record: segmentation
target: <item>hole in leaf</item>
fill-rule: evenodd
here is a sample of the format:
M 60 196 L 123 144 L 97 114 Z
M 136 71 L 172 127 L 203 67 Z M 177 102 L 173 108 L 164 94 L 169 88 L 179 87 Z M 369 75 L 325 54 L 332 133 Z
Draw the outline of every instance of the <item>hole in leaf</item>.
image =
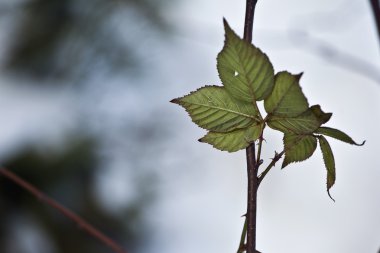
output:
M 234 75 L 235 77 L 239 75 L 240 74 L 236 71 L 235 70 Z

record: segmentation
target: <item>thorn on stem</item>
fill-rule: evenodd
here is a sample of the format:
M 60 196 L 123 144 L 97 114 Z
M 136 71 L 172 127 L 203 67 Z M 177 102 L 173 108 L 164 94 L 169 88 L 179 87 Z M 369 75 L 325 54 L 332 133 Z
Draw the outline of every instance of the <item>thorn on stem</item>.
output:
M 265 141 L 266 143 L 266 139 L 262 136 L 264 135 L 260 135 L 259 137 L 259 141 L 262 141 L 260 142 Z M 256 144 L 259 145 L 259 144 L 260 143 Z

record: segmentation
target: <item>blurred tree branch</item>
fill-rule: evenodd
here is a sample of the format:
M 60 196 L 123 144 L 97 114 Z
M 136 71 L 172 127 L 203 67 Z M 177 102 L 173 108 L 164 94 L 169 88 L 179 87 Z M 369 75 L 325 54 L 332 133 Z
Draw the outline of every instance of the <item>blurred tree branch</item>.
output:
M 373 13 L 374 16 L 377 29 L 378 36 L 379 42 L 380 44 L 380 1 L 378 0 L 370 0 L 371 5 Z
M 109 237 L 104 234 L 93 226 L 84 220 L 79 216 L 55 200 L 49 197 L 38 189 L 15 174 L 7 169 L 0 167 L 0 174 L 6 178 L 10 180 L 19 186 L 33 195 L 38 199 L 48 205 L 55 209 L 71 220 L 77 224 L 79 228 L 83 229 L 84 231 L 112 249 L 116 253 L 128 253 L 124 249 L 113 240 Z
M 341 51 L 333 45 L 327 42 L 312 36 L 306 31 L 301 31 L 291 31 L 289 38 L 300 47 L 306 48 L 308 52 L 314 53 L 316 55 L 340 67 L 357 73 L 373 80 L 378 84 L 380 84 L 380 70 L 375 65 L 360 58 L 349 53 Z

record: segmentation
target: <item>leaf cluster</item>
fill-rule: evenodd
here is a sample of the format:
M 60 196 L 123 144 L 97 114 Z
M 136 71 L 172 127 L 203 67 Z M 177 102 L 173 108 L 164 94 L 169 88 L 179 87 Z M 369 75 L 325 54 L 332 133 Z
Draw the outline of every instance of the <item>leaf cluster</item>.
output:
M 283 139 L 285 158 L 282 164 L 282 169 L 291 163 L 303 161 L 312 156 L 319 142 L 327 172 L 327 192 L 335 184 L 335 163 L 333 154 L 329 144 L 324 136 L 328 136 L 353 145 L 364 145 L 355 142 L 346 134 L 338 129 L 322 126 L 330 120 L 332 113 L 326 113 L 322 110 L 320 105 L 309 105 L 300 85 L 301 74 L 292 74 L 286 71 L 274 73 L 274 69 L 267 55 L 258 48 L 242 39 L 232 30 L 224 19 L 225 37 L 224 47 L 217 57 L 217 69 L 223 86 L 205 86 L 183 97 L 174 99 L 171 102 L 181 105 L 189 114 L 194 123 L 209 132 L 198 141 L 207 143 L 222 151 L 234 152 L 245 148 L 263 136 L 263 129 L 267 126 L 284 134 Z M 257 105 L 258 101 L 263 101 L 267 115 L 263 117 Z

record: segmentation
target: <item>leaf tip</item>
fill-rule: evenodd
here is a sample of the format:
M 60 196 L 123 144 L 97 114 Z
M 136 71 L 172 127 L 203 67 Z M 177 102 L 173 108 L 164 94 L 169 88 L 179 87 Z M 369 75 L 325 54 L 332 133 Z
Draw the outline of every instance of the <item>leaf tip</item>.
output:
M 224 28 L 225 34 L 225 43 L 227 43 L 227 41 L 233 40 L 237 38 L 239 38 L 239 37 L 235 32 L 230 26 L 226 19 L 224 17 L 223 19 Z
M 366 142 L 366 140 L 364 140 L 361 144 L 355 143 L 354 144 L 354 145 L 359 146 L 363 146 Z
M 298 81 L 300 80 L 304 73 L 305 72 L 302 72 L 294 76 L 296 77 Z
M 322 118 L 322 120 L 323 124 L 327 123 L 331 118 L 333 114 L 334 113 L 325 113 L 325 114 Z
M 223 23 L 224 25 L 228 25 L 227 21 L 225 17 L 223 17 Z
M 180 103 L 179 98 L 175 98 L 175 99 L 170 100 L 170 103 L 179 104 Z
M 223 17 L 223 22 L 226 33 L 228 31 L 226 30 L 231 30 L 231 29 L 225 17 Z
M 322 110 L 320 105 L 318 104 L 310 107 L 310 108 L 313 113 L 317 118 L 320 122 L 321 124 L 325 124 L 326 123 L 331 119 L 332 115 L 332 113 L 326 113 L 323 111 Z
M 285 158 L 281 166 L 281 170 L 284 169 L 288 164 L 289 166 L 289 162 L 286 161 L 286 160 Z
M 336 202 L 334 198 L 332 197 L 330 192 L 328 188 L 327 192 L 330 199 L 334 201 L 332 202 Z

